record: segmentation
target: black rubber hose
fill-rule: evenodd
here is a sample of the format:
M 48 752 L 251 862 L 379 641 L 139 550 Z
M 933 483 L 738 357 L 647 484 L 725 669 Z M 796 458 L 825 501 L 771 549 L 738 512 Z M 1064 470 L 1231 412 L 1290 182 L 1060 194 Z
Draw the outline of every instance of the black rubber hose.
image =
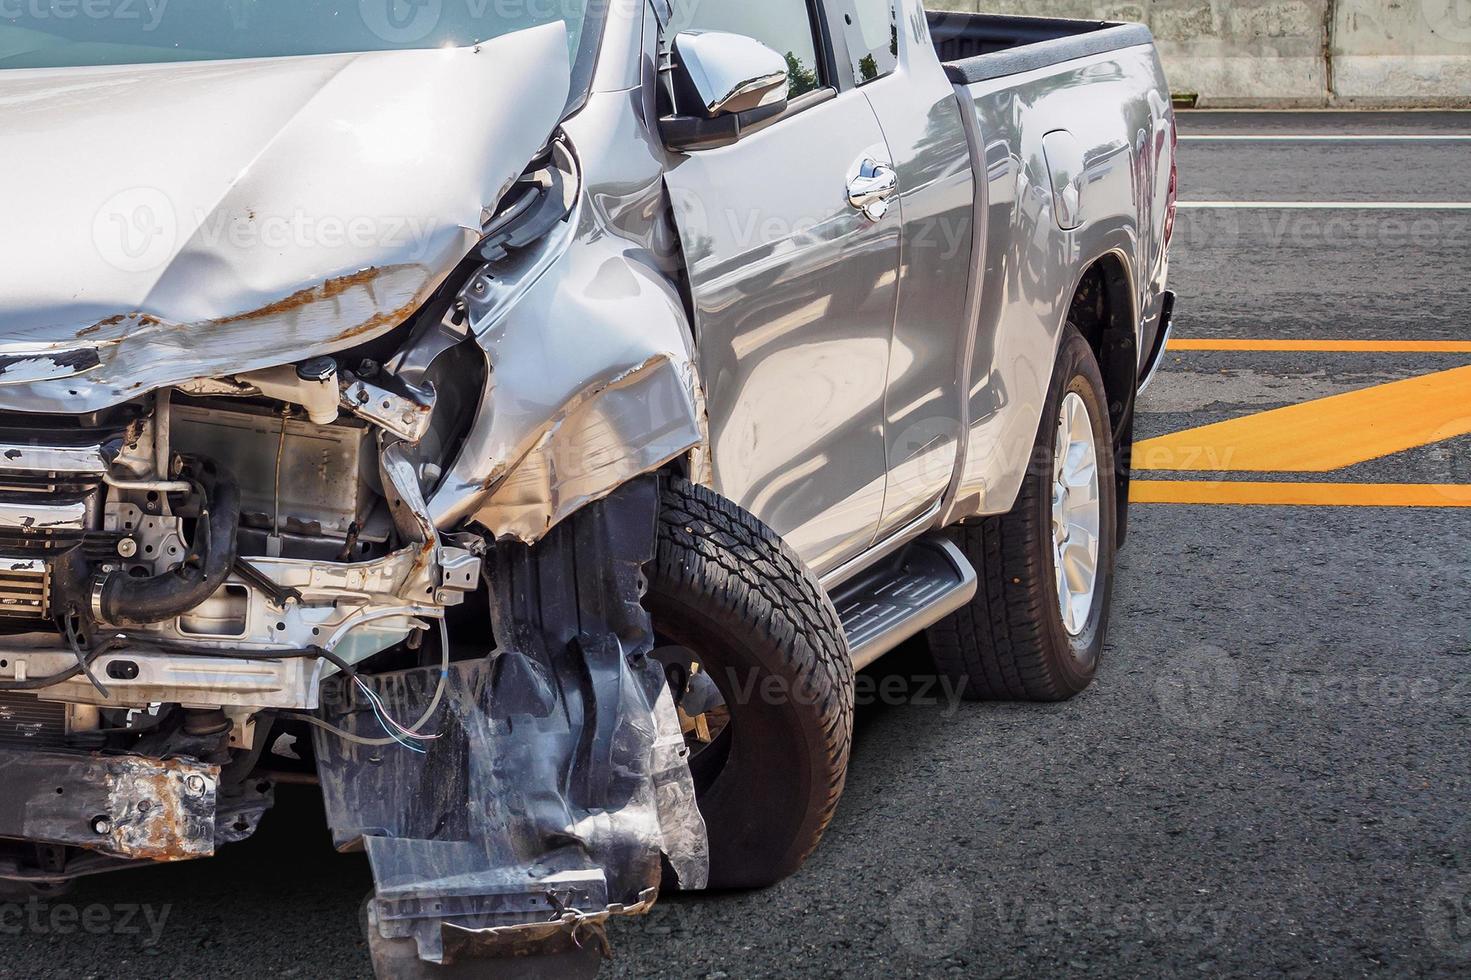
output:
M 81 662 L 58 673 L 41 677 L 28 679 L 24 681 L 8 680 L 0 681 L 0 692 L 25 692 L 41 690 L 57 685 L 82 674 L 84 669 Z M 85 653 L 85 661 L 89 664 L 98 657 L 112 650 L 117 644 L 116 640 L 110 639 L 100 644 L 95 650 Z
M 83 667 L 79 664 L 58 673 L 38 678 L 34 678 L 23 681 L 6 680 L 0 681 L 0 691 L 7 692 L 26 692 L 40 690 L 62 683 L 79 675 L 83 672 Z
M 185 476 L 203 489 L 204 504 L 189 557 L 180 567 L 151 578 L 137 579 L 120 570 L 109 573 L 101 579 L 96 610 L 104 623 L 114 626 L 149 625 L 173 619 L 204 603 L 224 584 L 237 558 L 237 534 L 241 505 L 240 488 L 233 475 L 212 460 L 199 456 L 186 458 Z

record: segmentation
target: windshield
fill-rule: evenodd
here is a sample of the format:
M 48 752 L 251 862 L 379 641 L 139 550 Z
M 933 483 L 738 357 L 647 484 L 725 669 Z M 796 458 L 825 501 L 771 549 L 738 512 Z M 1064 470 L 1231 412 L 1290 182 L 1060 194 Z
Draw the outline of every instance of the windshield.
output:
M 573 97 L 584 89 L 593 69 L 606 0 L 0 0 L 0 69 L 122 65 L 463 46 L 560 20 L 567 24 L 573 62 Z

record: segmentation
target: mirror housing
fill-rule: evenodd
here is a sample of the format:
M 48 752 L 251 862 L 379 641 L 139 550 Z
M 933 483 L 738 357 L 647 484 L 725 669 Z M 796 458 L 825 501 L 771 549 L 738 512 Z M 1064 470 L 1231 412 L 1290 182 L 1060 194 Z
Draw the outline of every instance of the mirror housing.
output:
M 742 35 L 711 31 L 688 31 L 677 34 L 671 47 L 670 75 L 675 114 L 660 119 L 661 134 L 667 147 L 683 151 L 724 146 L 738 141 L 743 129 L 775 116 L 786 108 L 789 83 L 787 59 L 762 43 Z

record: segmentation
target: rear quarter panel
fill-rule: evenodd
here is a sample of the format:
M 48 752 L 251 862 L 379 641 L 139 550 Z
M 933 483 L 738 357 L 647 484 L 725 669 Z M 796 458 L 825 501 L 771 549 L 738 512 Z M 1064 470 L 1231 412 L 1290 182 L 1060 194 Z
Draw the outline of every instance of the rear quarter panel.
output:
M 1070 302 L 1084 273 L 1105 257 L 1115 257 L 1129 278 L 1133 323 L 1146 341 L 1158 319 L 1167 270 L 1164 230 L 1170 147 L 1170 108 L 1167 84 L 1153 47 L 1139 46 L 957 88 L 982 159 L 977 165 L 983 199 L 985 245 L 982 259 L 978 332 L 968 391 L 972 424 L 953 517 L 1007 512 L 1016 500 L 1031 454 Z M 1042 143 L 1046 135 L 1061 130 L 1069 131 L 1083 150 L 1082 225 L 1071 231 L 1061 230 L 1056 219 L 1052 183 Z

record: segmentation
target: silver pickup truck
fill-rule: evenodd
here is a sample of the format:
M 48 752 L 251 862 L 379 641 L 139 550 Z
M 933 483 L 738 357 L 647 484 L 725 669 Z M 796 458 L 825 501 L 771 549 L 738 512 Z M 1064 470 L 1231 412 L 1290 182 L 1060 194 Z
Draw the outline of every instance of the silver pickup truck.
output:
M 1165 287 L 1175 204 L 1175 117 L 1149 32 L 1133 25 L 929 12 L 916 0 L 585 0 L 527 4 L 386 0 L 179 1 L 120 8 L 36 3 L 0 15 L 0 270 L 0 879 L 35 890 L 143 862 L 199 858 L 255 832 L 280 782 L 319 784 L 337 846 L 365 852 L 377 884 L 365 913 L 376 968 L 387 977 L 531 952 L 582 962 L 602 948 L 608 917 L 647 910 L 661 888 L 767 886 L 798 869 L 835 813 L 849 756 L 856 670 L 925 630 L 940 676 L 969 698 L 1058 701 L 1086 689 L 1097 671 L 1126 517 L 1133 406 L 1166 346 L 1174 298 Z

